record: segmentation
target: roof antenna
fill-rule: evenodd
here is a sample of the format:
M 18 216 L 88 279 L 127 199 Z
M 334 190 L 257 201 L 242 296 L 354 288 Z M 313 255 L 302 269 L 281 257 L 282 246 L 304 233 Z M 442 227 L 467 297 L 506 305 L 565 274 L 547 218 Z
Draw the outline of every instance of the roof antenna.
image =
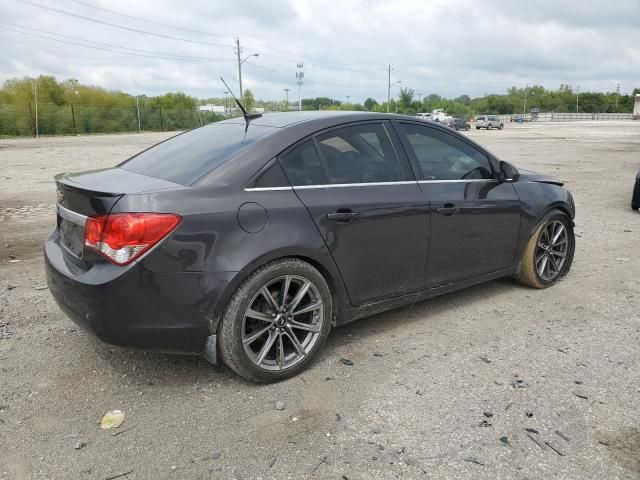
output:
M 242 112 L 243 114 L 246 125 L 245 128 L 245 134 L 247 130 L 250 121 L 259 118 L 263 115 L 258 113 L 253 114 L 249 114 L 238 99 L 222 77 L 220 77 L 221 80 L 234 99 L 236 103 Z

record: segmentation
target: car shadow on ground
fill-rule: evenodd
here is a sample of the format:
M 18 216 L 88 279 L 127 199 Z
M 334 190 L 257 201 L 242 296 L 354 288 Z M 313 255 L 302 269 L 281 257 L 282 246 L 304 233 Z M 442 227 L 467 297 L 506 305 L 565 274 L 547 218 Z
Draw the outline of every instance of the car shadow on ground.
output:
M 243 380 L 220 362 L 216 365 L 212 365 L 201 356 L 139 351 L 106 345 L 96 338 L 88 335 L 93 340 L 86 343 L 84 348 L 88 350 L 94 349 L 100 361 L 121 375 L 126 375 L 133 381 L 143 381 L 168 386 L 181 386 L 208 383 L 260 386 Z M 401 335 L 405 329 L 419 323 L 429 322 L 429 316 L 442 314 L 454 306 L 462 304 L 469 306 L 484 301 L 489 297 L 514 289 L 531 290 L 521 286 L 511 279 L 503 278 L 423 301 L 358 320 L 333 330 L 316 364 L 336 354 L 336 350 L 353 342 L 354 335 L 358 337 L 358 344 L 366 343 L 368 339 L 382 332 Z

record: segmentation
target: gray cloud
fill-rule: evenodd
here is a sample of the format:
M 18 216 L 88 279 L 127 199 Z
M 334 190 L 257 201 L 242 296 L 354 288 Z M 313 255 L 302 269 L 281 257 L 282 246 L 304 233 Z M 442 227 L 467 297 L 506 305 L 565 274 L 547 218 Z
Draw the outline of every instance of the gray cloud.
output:
M 619 81 L 624 92 L 639 86 L 640 56 L 634 35 L 640 20 L 639 0 L 621 0 L 604 5 L 593 0 L 512 2 L 508 0 L 398 1 L 357 0 L 337 2 L 314 0 L 227 1 L 184 0 L 178 4 L 169 0 L 116 1 L 82 0 L 86 3 L 156 22 L 151 24 L 89 7 L 73 0 L 30 0 L 43 5 L 130 28 L 216 45 L 207 45 L 142 34 L 80 19 L 10 0 L 0 3 L 0 21 L 108 44 L 128 46 L 130 55 L 58 42 L 84 43 L 67 37 L 55 37 L 59 42 L 0 29 L 0 44 L 4 46 L 0 67 L 0 80 L 22 75 L 53 74 L 62 78 L 72 77 L 107 88 L 149 94 L 180 90 L 201 97 L 221 95 L 220 74 L 237 86 L 237 68 L 234 62 L 233 37 L 240 36 L 244 54 L 261 53 L 243 64 L 243 83 L 259 98 L 282 99 L 284 88 L 291 88 L 290 98 L 296 98 L 295 70 L 297 62 L 304 62 L 306 79 L 302 96 L 324 96 L 361 101 L 369 95 L 381 100 L 386 98 L 387 64 L 393 65 L 392 77 L 424 94 L 437 93 L 447 96 L 500 92 L 510 85 L 542 84 L 553 89 L 561 83 L 580 84 L 583 89 L 613 90 Z M 155 52 L 210 58 L 221 61 L 149 58 Z M 158 22 L 208 34 L 162 27 Z M 32 35 L 51 37 L 43 32 L 24 30 Z M 0 22 L 0 27 L 18 29 Z

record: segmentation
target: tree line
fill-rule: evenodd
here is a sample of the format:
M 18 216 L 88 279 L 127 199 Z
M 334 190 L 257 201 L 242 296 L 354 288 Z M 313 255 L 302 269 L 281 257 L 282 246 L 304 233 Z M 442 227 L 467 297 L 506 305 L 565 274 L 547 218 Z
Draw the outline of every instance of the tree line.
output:
M 494 94 L 472 99 L 468 94 L 451 99 L 444 98 L 437 94 L 431 94 L 419 99 L 415 89 L 407 87 L 401 88 L 397 99 L 391 99 L 388 106 L 387 102 L 379 103 L 374 98 L 368 98 L 362 103 L 345 103 L 325 97 L 302 100 L 303 108 L 312 109 L 345 110 L 364 110 L 380 112 L 388 112 L 412 115 L 423 112 L 428 113 L 441 108 L 446 110 L 450 115 L 467 119 L 477 114 L 491 114 L 514 115 L 528 113 L 535 107 L 541 111 L 562 113 L 569 112 L 596 113 L 629 113 L 633 112 L 634 96 L 640 92 L 640 88 L 636 88 L 629 94 L 619 94 L 615 92 L 576 92 L 571 86 L 562 84 L 557 90 L 546 89 L 542 86 L 535 86 L 524 88 L 511 87 L 505 94 Z
M 120 132 L 142 130 L 175 130 L 188 129 L 223 119 L 223 115 L 198 110 L 197 106 L 211 103 L 235 108 L 232 97 L 199 99 L 181 92 L 172 92 L 157 96 L 135 96 L 120 91 L 82 84 L 73 79 L 58 81 L 54 76 L 40 76 L 9 79 L 0 87 L 0 135 L 16 136 L 42 134 L 55 135 L 81 133 Z M 519 114 L 537 107 L 540 111 L 575 112 L 578 98 L 578 112 L 594 113 L 615 112 L 632 112 L 635 94 L 640 92 L 640 88 L 635 88 L 632 93 L 602 92 L 578 92 L 568 85 L 561 85 L 556 91 L 536 85 L 525 89 L 512 87 L 503 94 L 493 94 L 475 98 L 465 95 L 454 98 L 444 98 L 437 94 L 418 96 L 415 89 L 407 87 L 401 88 L 398 97 L 390 100 L 389 104 L 368 97 L 363 103 L 347 103 L 328 97 L 302 98 L 302 110 L 363 110 L 413 115 L 443 107 L 451 115 L 467 119 L 476 114 Z M 294 108 L 284 102 L 258 100 L 248 88 L 244 93 L 242 100 L 248 110 L 260 106 L 268 111 L 280 111 Z M 37 96 L 38 121 L 36 126 L 36 94 Z M 291 105 L 298 106 L 292 100 Z

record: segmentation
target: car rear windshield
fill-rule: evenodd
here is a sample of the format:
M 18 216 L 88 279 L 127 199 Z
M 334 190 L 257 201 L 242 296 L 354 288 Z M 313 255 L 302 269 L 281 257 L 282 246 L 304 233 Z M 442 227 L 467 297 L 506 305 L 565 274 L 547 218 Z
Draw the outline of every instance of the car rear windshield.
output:
M 119 165 L 120 168 L 133 172 L 166 180 L 176 183 L 186 185 L 190 184 L 220 165 L 231 156 L 269 134 L 275 132 L 274 128 L 254 125 L 250 125 L 245 135 L 245 123 L 230 123 L 222 122 L 195 129 L 173 137 L 146 150 Z

